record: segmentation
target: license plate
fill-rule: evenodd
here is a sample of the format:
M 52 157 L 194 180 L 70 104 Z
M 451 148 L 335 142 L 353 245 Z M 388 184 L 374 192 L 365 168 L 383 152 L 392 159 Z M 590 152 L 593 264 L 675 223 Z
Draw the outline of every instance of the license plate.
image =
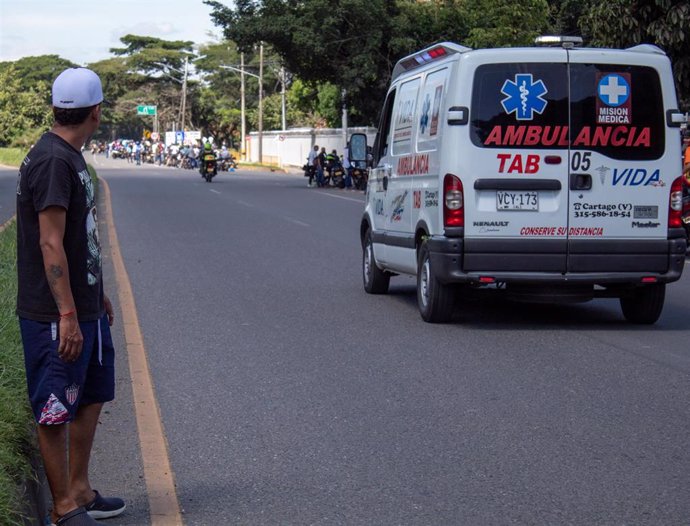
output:
M 497 191 L 496 196 L 496 204 L 497 210 L 515 210 L 538 211 L 538 192 L 523 192 Z

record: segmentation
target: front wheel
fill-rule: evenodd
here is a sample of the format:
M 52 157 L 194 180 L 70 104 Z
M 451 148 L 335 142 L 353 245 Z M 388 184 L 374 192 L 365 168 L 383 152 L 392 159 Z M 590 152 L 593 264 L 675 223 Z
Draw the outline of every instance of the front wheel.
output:
M 452 316 L 455 304 L 454 292 L 451 286 L 441 283 L 436 277 L 433 271 L 429 254 L 429 250 L 425 241 L 420 248 L 418 259 L 417 286 L 417 297 L 419 310 L 424 321 L 432 323 L 441 323 L 448 322 Z
M 655 284 L 637 288 L 629 295 L 620 298 L 620 302 L 622 310 L 624 316 L 629 322 L 637 324 L 652 324 L 656 322 L 660 316 L 662 311 L 665 299 L 665 284 Z
M 364 242 L 362 264 L 364 289 L 367 293 L 374 294 L 387 294 L 390 280 L 390 274 L 379 269 L 375 260 L 371 230 L 366 231 Z

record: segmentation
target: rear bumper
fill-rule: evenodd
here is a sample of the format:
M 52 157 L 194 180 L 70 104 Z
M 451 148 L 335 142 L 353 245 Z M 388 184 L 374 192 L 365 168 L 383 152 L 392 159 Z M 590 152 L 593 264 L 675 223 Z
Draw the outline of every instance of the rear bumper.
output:
M 605 285 L 639 284 L 643 278 L 654 277 L 660 283 L 674 282 L 680 278 L 684 267 L 687 241 L 684 236 L 675 237 L 677 233 L 673 232 L 673 237 L 666 240 L 512 240 L 484 239 L 480 240 L 437 236 L 427 239 L 432 267 L 437 278 L 444 283 L 481 283 L 480 278 L 490 277 L 496 282 L 519 284 L 580 284 Z

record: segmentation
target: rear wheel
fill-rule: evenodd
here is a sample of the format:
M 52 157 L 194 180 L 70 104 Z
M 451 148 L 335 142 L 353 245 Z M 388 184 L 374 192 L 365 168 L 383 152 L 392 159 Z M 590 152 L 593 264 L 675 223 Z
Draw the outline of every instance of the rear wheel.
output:
M 377 265 L 374 254 L 371 230 L 369 228 L 365 235 L 362 260 L 363 282 L 365 291 L 371 294 L 387 294 L 390 280 L 390 274 L 381 270 Z
M 620 298 L 620 302 L 622 310 L 624 316 L 629 322 L 637 324 L 652 324 L 656 322 L 660 316 L 663 308 L 665 297 L 665 284 L 655 284 L 637 288 L 630 294 Z
M 417 286 L 417 298 L 419 310 L 424 321 L 432 323 L 443 323 L 449 321 L 452 316 L 455 304 L 454 290 L 451 286 L 442 284 L 435 276 L 432 267 L 427 244 L 424 242 L 420 249 L 418 259 Z

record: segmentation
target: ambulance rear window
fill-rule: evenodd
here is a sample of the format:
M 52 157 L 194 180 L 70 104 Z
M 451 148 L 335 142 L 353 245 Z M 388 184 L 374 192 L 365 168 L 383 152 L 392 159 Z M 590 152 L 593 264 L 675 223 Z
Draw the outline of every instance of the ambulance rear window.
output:
M 665 147 L 665 128 L 662 93 L 659 76 L 651 67 L 595 64 L 571 64 L 571 144 L 574 149 L 592 150 L 614 159 L 639 160 L 655 160 L 663 155 Z
M 567 66 L 563 63 L 503 63 L 483 65 L 477 68 L 474 81 L 471 112 L 471 137 L 474 144 L 481 147 L 505 149 L 518 148 L 544 149 L 553 148 L 563 148 L 562 143 L 567 140 L 568 126 L 568 95 Z
M 473 89 L 471 116 L 471 140 L 479 147 L 506 149 L 574 149 L 595 151 L 613 159 L 652 160 L 660 158 L 664 151 L 665 126 L 661 88 L 657 72 L 650 67 L 595 64 L 571 64 L 569 73 L 565 63 L 521 63 L 517 64 L 492 64 L 479 67 L 476 72 Z M 571 102 L 568 106 L 568 84 L 570 85 Z

